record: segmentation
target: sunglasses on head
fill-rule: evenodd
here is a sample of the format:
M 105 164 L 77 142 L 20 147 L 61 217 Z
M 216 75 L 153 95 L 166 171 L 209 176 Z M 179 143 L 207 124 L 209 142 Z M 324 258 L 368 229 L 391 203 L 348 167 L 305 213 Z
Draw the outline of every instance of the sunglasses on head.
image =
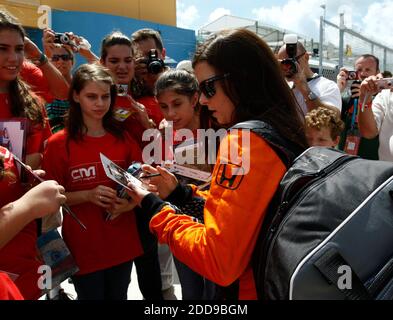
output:
M 199 88 L 201 92 L 202 93 L 203 93 L 206 98 L 212 98 L 216 93 L 216 89 L 214 83 L 216 81 L 222 80 L 228 77 L 229 75 L 229 73 L 228 73 L 221 75 L 217 75 L 204 80 L 199 84 Z
M 62 59 L 64 61 L 68 61 L 73 59 L 71 55 L 67 54 L 63 54 L 61 55 L 53 55 L 51 59 L 51 60 L 55 62 L 59 61 L 59 59 Z

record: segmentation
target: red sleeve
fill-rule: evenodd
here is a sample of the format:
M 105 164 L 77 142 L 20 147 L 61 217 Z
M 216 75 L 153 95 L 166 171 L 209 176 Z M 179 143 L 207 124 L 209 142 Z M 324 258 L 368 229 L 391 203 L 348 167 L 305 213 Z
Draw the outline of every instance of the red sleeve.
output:
M 45 108 L 42 109 L 42 110 L 45 121 L 45 126 L 32 124 L 28 131 L 27 138 L 26 150 L 26 154 L 42 153 L 44 151 L 44 147 L 46 142 L 52 134 L 51 131 L 49 122 L 47 118 Z
M 45 180 L 53 180 L 57 181 L 60 185 L 65 185 L 66 181 L 67 168 L 64 164 L 68 163 L 68 159 L 66 145 L 66 135 L 64 130 L 57 132 L 54 136 L 50 137 L 46 145 L 43 156 L 42 169 L 46 171 Z
M 148 96 L 137 99 L 137 101 L 145 106 L 147 110 L 147 112 L 150 118 L 154 121 L 157 126 L 158 127 L 160 123 L 163 119 L 164 118 L 156 98 L 152 96 Z
M 24 300 L 23 296 L 22 295 L 18 289 L 12 281 L 7 274 L 0 272 L 0 300 Z
M 51 94 L 49 89 L 49 85 L 47 80 L 40 69 L 32 63 L 25 60 L 23 63 L 22 68 L 20 72 L 20 77 L 31 87 L 32 91 L 42 98 L 48 103 L 52 102 L 54 98 Z

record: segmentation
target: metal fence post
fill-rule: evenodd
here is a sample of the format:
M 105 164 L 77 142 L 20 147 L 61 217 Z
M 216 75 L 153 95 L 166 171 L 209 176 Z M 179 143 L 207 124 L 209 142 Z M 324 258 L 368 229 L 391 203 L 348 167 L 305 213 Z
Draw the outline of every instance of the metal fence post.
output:
M 319 44 L 319 74 L 322 75 L 323 67 L 323 44 L 324 38 L 323 40 L 324 22 L 324 17 L 322 16 L 320 16 L 320 27 Z
M 343 67 L 343 63 L 344 47 L 344 33 L 345 29 L 344 22 L 344 13 L 340 13 L 340 17 L 339 34 L 339 68 Z

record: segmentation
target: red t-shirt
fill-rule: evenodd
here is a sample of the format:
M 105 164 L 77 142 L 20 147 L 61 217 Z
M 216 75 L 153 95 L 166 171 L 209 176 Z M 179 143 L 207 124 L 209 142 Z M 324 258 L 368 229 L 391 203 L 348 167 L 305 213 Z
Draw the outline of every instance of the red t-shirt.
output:
M 131 115 L 123 122 L 125 130 L 133 137 L 140 147 L 142 149 L 149 142 L 143 142 L 142 138 L 145 128 Z M 156 123 L 157 128 L 163 118 L 162 114 L 157 101 L 154 97 L 144 97 L 137 100 L 137 101 L 145 106 L 149 117 L 151 119 Z M 115 109 L 122 109 L 129 110 L 131 107 L 131 102 L 127 97 L 123 96 L 117 96 L 115 103 Z
M 37 235 L 37 225 L 34 220 L 23 229 L 9 242 L 0 250 L 0 270 L 19 275 L 15 282 L 21 292 L 26 299 L 37 299 L 42 295 L 41 290 L 37 287 L 37 282 L 40 276 L 37 272 L 39 266 L 43 264 L 37 257 L 37 249 L 36 245 Z M 16 179 L 11 180 L 7 177 L 0 181 L 0 207 L 16 200 L 22 196 L 24 192 L 18 178 L 18 173 L 11 155 L 5 148 L 0 147 L 0 153 L 4 155 L 4 161 L 5 169 L 14 174 Z
M 89 202 L 71 206 L 72 210 L 85 225 L 87 230 L 82 229 L 69 215 L 64 215 L 63 227 L 62 231 L 64 239 L 73 255 L 80 270 L 79 275 L 105 269 L 129 261 L 142 254 L 143 250 L 139 239 L 134 212 L 124 213 L 112 221 L 105 221 L 106 215 L 105 209 Z M 83 140 L 77 142 L 72 140 L 67 144 L 66 130 L 62 130 L 50 138 L 44 153 L 43 168 L 47 173 L 47 179 L 54 179 L 66 188 L 66 192 L 71 192 L 92 189 L 100 185 L 104 185 L 116 189 L 117 185 L 106 176 L 100 160 L 100 152 L 120 166 L 125 169 L 134 161 L 141 161 L 141 152 L 136 143 L 125 132 L 125 140 L 120 140 L 108 133 L 102 137 L 93 137 L 85 136 Z
M 24 300 L 23 296 L 22 295 L 18 289 L 12 281 L 8 276 L 7 274 L 0 272 L 0 300 Z
M 50 93 L 48 81 L 43 74 L 40 68 L 28 61 L 24 60 L 20 73 L 21 79 L 27 83 L 31 87 L 32 91 L 42 98 L 48 103 L 51 103 L 54 99 L 53 95 Z
M 45 120 L 45 128 L 41 125 L 33 124 L 29 119 L 28 122 L 27 134 L 26 149 L 26 154 L 42 153 L 44 148 L 44 144 L 51 134 L 50 127 L 48 120 Z M 0 93 L 0 121 L 3 119 L 9 119 L 16 118 L 11 112 L 11 107 L 8 93 Z M 46 113 L 45 108 L 42 108 L 43 115 L 46 118 Z

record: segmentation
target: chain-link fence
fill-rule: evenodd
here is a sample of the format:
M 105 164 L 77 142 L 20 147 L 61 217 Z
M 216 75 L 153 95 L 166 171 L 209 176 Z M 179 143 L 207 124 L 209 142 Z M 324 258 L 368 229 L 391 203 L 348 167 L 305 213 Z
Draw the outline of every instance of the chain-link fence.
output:
M 364 36 L 344 26 L 343 19 L 343 15 L 341 15 L 342 22 L 340 27 L 322 18 L 320 30 L 323 36 L 321 47 L 321 38 L 315 39 L 298 34 L 298 40 L 303 43 L 306 49 L 312 55 L 309 61 L 310 66 L 313 70 L 336 82 L 336 77 L 342 65 L 353 70 L 356 59 L 361 55 L 366 54 L 372 54 L 378 57 L 380 61 L 380 70 L 383 71 L 387 70 L 393 72 L 393 49 L 386 46 Z M 277 28 L 273 26 L 266 25 L 254 20 L 245 19 L 232 16 L 226 16 L 199 30 L 198 35 L 198 42 L 203 42 L 208 35 L 215 31 L 237 27 L 244 27 L 254 32 L 264 39 L 274 52 L 276 53 L 283 44 L 283 39 L 286 34 L 294 32 Z
M 324 29 L 319 31 L 324 33 L 323 50 L 322 60 L 325 62 L 330 62 L 338 65 L 339 67 L 344 66 L 353 68 L 356 60 L 360 56 L 364 54 L 372 54 L 379 58 L 380 62 L 380 68 L 381 72 L 386 71 L 393 71 L 393 49 L 372 39 L 368 38 L 353 30 L 344 26 L 344 17 L 343 13 L 340 17 L 340 26 L 334 24 L 326 20 L 323 20 Z

